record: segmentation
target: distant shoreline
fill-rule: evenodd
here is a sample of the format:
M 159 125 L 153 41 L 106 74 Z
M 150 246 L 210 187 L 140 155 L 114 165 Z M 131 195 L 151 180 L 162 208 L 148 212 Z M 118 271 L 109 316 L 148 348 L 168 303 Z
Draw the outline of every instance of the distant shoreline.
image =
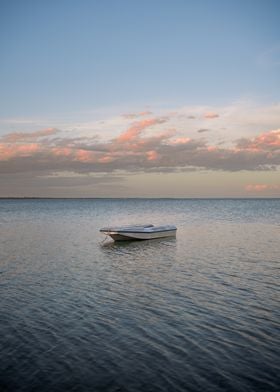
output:
M 49 197 L 0 197 L 0 200 L 280 200 L 280 197 Z

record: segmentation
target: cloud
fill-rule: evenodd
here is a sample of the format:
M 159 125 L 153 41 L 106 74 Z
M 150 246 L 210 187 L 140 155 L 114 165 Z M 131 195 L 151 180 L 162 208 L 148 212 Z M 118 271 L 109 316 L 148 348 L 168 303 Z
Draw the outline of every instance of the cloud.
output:
M 152 119 L 147 119 L 136 122 L 126 131 L 119 136 L 116 140 L 116 141 L 121 142 L 128 142 L 136 138 L 141 134 L 143 130 L 149 127 L 157 124 L 161 124 L 167 121 L 165 118 L 150 118 Z
M 36 153 L 40 151 L 41 147 L 38 143 L 34 143 L 15 145 L 0 143 L 0 162 L 9 160 L 15 157 L 27 157 L 32 156 Z
M 116 115 L 104 119 L 104 121 L 87 119 L 75 124 L 52 120 L 42 124 L 8 125 L 2 122 L 4 136 L 0 137 L 0 172 L 1 194 L 14 194 L 19 189 L 34 189 L 44 196 L 44 185 L 53 191 L 53 196 L 59 187 L 75 187 L 75 194 L 83 196 L 91 186 L 95 194 L 105 195 L 105 187 L 118 188 L 113 178 L 139 173 L 172 173 L 202 171 L 222 171 L 226 172 L 251 171 L 276 171 L 276 177 L 280 166 L 280 104 L 262 107 L 245 103 L 238 103 L 231 106 L 223 107 L 198 106 L 157 110 L 157 114 L 148 111 L 128 114 L 127 117 Z M 245 189 L 251 196 L 260 194 L 274 196 L 279 192 L 279 186 L 260 183 L 250 184 L 250 179 Z M 6 132 L 12 128 L 23 132 Z M 108 182 L 101 182 L 100 177 L 106 177 Z M 80 190 L 85 188 L 85 193 Z
M 49 128 L 45 129 L 33 132 L 26 133 L 22 133 L 16 132 L 5 135 L 1 138 L 3 140 L 2 141 L 11 143 L 28 141 L 40 139 L 40 138 L 53 135 L 59 132 L 59 130 L 55 128 Z
M 275 151 L 280 150 L 280 129 L 276 130 L 273 130 L 269 132 L 263 133 L 260 135 L 252 139 L 244 138 L 238 140 L 237 142 L 237 146 L 236 147 L 240 149 L 244 149 L 254 151 Z
M 153 115 L 151 114 L 154 114 L 150 111 L 143 111 L 141 112 L 133 113 L 123 114 L 123 117 L 126 119 L 134 119 L 140 117 Z
M 269 191 L 280 190 L 280 185 L 264 184 L 249 184 L 245 186 L 245 190 L 248 192 L 259 193 Z
M 148 160 L 150 161 L 154 161 L 158 159 L 159 157 L 159 153 L 158 155 L 157 151 L 153 150 L 149 150 L 151 151 L 147 151 L 146 155 Z
M 214 119 L 219 117 L 219 114 L 212 112 L 208 112 L 204 114 L 204 118 L 207 119 Z
M 207 129 L 200 129 L 196 131 L 199 133 L 203 133 L 208 132 L 211 130 Z
M 239 139 L 230 146 L 221 147 L 221 143 L 212 143 L 204 138 L 198 137 L 197 132 L 201 133 L 209 130 L 203 128 L 194 132 L 191 138 L 188 131 L 183 132 L 168 128 L 164 129 L 171 118 L 164 116 L 134 121 L 128 128 L 123 130 L 118 136 L 101 142 L 94 134 L 82 137 L 56 137 L 59 131 L 55 128 L 49 128 L 33 132 L 7 134 L 0 139 L 0 173 L 34 173 L 34 175 L 45 175 L 57 172 L 92 173 L 110 173 L 121 171 L 132 173 L 141 171 L 148 172 L 171 172 L 179 170 L 221 170 L 225 171 L 258 170 L 276 170 L 280 164 L 280 129 L 263 132 L 256 136 Z
M 169 144 L 174 145 L 184 145 L 190 142 L 191 140 L 190 138 L 186 137 L 178 137 L 180 138 L 175 138 L 170 141 L 169 140 Z

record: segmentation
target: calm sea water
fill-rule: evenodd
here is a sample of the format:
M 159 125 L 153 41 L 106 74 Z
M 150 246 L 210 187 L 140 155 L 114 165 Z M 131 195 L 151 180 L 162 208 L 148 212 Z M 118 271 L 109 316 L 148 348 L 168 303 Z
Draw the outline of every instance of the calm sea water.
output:
M 7 391 L 252 391 L 277 391 L 280 384 L 280 317 L 279 294 L 280 228 L 280 200 L 111 200 L 0 200 L 0 391 Z M 116 243 L 105 241 L 99 230 L 103 225 L 129 223 L 175 224 L 178 228 L 177 238 L 138 242 Z

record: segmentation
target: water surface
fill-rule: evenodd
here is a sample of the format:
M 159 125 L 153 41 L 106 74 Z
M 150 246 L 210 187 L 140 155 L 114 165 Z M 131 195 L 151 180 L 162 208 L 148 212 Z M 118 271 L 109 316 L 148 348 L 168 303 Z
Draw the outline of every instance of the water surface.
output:
M 279 385 L 280 323 L 279 298 L 280 200 L 154 200 L 144 199 L 44 200 L 0 200 L 0 390 L 9 391 L 243 391 L 276 391 Z M 103 226 L 130 223 L 174 224 L 178 227 L 177 238 L 137 242 L 115 243 L 106 240 L 98 230 Z

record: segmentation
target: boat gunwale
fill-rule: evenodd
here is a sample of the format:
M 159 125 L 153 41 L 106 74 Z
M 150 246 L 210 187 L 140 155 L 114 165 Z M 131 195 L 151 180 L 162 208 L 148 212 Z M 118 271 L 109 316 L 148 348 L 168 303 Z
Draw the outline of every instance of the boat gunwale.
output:
M 145 234 L 146 233 L 148 234 L 153 233 L 157 233 L 169 231 L 176 231 L 178 227 L 172 226 L 171 227 L 163 229 L 157 229 L 156 227 L 146 228 L 142 230 L 124 229 L 110 230 L 109 228 L 105 229 L 100 229 L 100 232 L 105 233 L 117 233 L 115 234 L 122 233 L 130 233 L 128 234 L 135 233 L 141 233 Z

